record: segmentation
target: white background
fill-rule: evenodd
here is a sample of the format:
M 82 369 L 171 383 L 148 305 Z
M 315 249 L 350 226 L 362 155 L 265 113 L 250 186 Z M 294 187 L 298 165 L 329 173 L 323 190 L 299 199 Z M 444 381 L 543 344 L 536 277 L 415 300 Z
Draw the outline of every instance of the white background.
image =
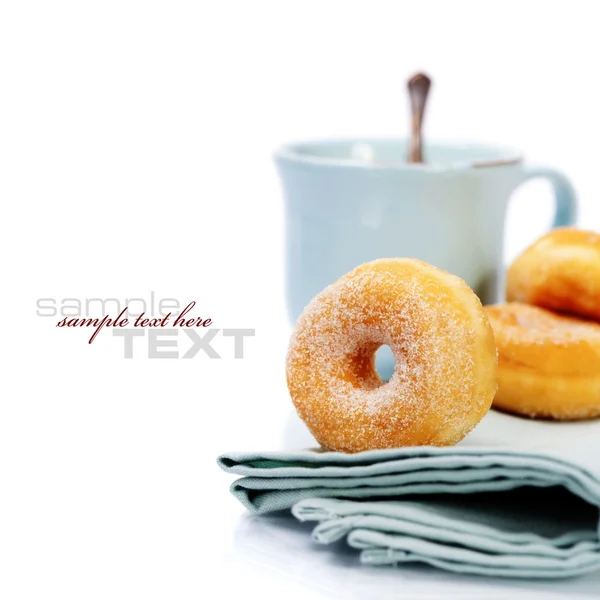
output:
M 230 479 L 215 467 L 216 454 L 230 449 L 277 448 L 294 443 L 289 431 L 299 432 L 287 394 L 283 367 L 289 329 L 284 308 L 282 201 L 270 154 L 279 143 L 294 139 L 348 135 L 403 135 L 407 129 L 406 77 L 423 68 L 435 79 L 425 132 L 434 138 L 471 138 L 520 146 L 530 159 L 559 167 L 573 179 L 581 200 L 580 224 L 600 229 L 600 190 L 597 143 L 600 138 L 598 67 L 600 44 L 595 3 L 587 1 L 420 2 L 263 2 L 4 2 L 0 9 L 0 176 L 2 267 L 2 386 L 0 395 L 0 597 L 4 599 L 270 597 L 502 597 L 506 595 L 552 598 L 561 591 L 577 598 L 598 593 L 599 577 L 554 584 L 488 581 L 415 568 L 384 572 L 355 566 L 355 558 L 312 546 L 303 527 L 247 517 L 227 491 Z M 149 360 L 140 349 L 133 360 L 123 359 L 121 342 L 105 331 L 89 346 L 86 331 L 56 329 L 54 319 L 35 316 L 37 298 L 148 297 L 150 293 L 198 303 L 194 314 L 212 318 L 216 326 L 256 328 L 243 360 L 234 360 L 232 339 L 214 341 L 223 359 Z M 546 229 L 552 212 L 548 187 L 535 181 L 518 190 L 509 213 L 508 258 Z

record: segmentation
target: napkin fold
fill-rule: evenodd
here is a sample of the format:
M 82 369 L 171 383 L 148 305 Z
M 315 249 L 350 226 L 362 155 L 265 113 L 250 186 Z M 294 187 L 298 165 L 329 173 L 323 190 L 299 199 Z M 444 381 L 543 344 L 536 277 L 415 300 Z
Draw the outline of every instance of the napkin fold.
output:
M 288 509 L 300 520 L 317 522 L 312 536 L 317 543 L 330 544 L 344 538 L 349 545 L 359 550 L 362 562 L 375 565 L 398 565 L 405 562 L 422 562 L 451 571 L 484 575 L 529 578 L 566 578 L 600 569 L 600 474 L 587 466 L 589 461 L 578 462 L 545 452 L 497 447 L 460 445 L 447 448 L 415 447 L 348 454 L 307 450 L 293 452 L 229 453 L 218 457 L 218 463 L 225 471 L 243 476 L 232 484 L 231 491 L 250 511 L 261 514 Z
M 467 502 L 456 502 L 456 498 L 442 497 L 427 497 L 415 502 L 358 502 L 319 498 L 303 500 L 293 506 L 292 512 L 300 521 L 315 521 L 319 523 L 313 531 L 313 539 L 318 543 L 329 544 L 346 537 L 349 545 L 361 550 L 361 562 L 377 565 L 397 565 L 404 562 L 424 562 L 450 571 L 491 576 L 562 578 L 592 572 L 600 567 L 600 547 L 596 530 L 597 516 L 590 505 L 583 507 L 573 498 L 561 498 L 561 493 L 555 490 L 553 512 L 561 506 L 577 511 L 567 531 L 561 531 L 563 521 L 554 521 L 544 505 L 545 493 L 521 494 L 511 492 L 491 495 L 477 494 L 466 497 Z M 528 505 L 541 507 L 540 513 L 532 517 L 531 511 L 521 510 Z M 526 522 L 528 530 L 522 531 Z

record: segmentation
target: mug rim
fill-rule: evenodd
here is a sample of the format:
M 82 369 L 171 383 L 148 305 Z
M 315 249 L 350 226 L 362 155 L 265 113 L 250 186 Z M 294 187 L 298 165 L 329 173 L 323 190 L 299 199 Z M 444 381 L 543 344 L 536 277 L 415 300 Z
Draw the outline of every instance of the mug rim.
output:
M 485 142 L 469 139 L 436 139 L 427 141 L 424 147 L 445 149 L 454 148 L 466 148 L 494 150 L 498 152 L 500 158 L 476 160 L 467 160 L 444 163 L 411 163 L 403 161 L 385 162 L 380 161 L 374 162 L 357 158 L 342 158 L 306 153 L 302 153 L 300 149 L 318 146 L 324 147 L 339 144 L 357 145 L 362 144 L 368 145 L 401 143 L 407 143 L 409 138 L 396 136 L 390 137 L 381 136 L 377 137 L 341 137 L 310 139 L 287 143 L 282 145 L 274 151 L 274 160 L 284 160 L 307 165 L 326 167 L 339 167 L 353 169 L 377 169 L 399 171 L 440 171 L 444 172 L 451 171 L 476 169 L 516 165 L 523 162 L 523 153 L 513 146 Z

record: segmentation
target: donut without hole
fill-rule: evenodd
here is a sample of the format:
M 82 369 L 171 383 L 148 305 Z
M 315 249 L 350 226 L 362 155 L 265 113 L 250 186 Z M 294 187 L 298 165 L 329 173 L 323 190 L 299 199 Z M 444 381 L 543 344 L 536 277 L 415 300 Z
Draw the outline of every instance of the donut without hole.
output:
M 559 228 L 542 237 L 519 256 L 512 264 L 507 273 L 507 301 L 520 302 L 600 321 L 600 234 L 571 228 Z
M 494 402 L 495 407 L 529 417 L 542 417 L 560 420 L 572 420 L 590 418 L 600 415 L 600 324 L 558 314 L 541 308 L 518 303 L 510 303 L 505 305 L 487 306 L 485 310 L 493 329 L 499 355 L 498 368 L 499 386 Z

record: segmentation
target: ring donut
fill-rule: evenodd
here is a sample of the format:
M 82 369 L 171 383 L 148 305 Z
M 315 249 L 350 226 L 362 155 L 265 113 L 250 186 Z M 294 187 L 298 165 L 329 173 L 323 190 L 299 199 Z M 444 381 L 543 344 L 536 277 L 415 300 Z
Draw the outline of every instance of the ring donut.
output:
M 600 324 L 558 314 L 541 308 L 518 303 L 510 303 L 503 305 L 486 306 L 485 310 L 493 329 L 498 351 L 498 391 L 494 400 L 494 407 L 529 417 L 542 417 L 560 420 L 572 420 L 590 418 L 600 415 Z
M 507 300 L 525 303 L 600 321 L 600 234 L 571 228 L 562 228 L 554 230 L 541 238 L 531 246 L 513 262 L 507 273 Z
M 497 385 L 496 350 L 492 331 L 478 298 L 461 279 L 423 262 L 411 259 L 381 259 L 360 266 L 325 289 L 310 302 L 299 319 L 291 339 L 287 357 L 287 383 L 296 409 L 318 442 L 327 449 L 348 452 L 416 445 L 451 445 L 457 443 L 477 424 L 490 408 Z M 375 369 L 375 352 L 381 345 L 389 345 L 395 357 L 395 371 L 388 383 L 382 381 Z

